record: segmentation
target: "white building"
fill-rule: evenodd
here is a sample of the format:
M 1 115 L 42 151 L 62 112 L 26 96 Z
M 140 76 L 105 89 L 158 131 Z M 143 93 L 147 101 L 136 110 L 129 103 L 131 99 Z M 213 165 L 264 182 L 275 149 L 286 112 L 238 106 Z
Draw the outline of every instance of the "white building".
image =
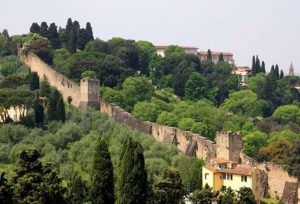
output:
M 235 67 L 233 71 L 233 73 L 239 76 L 239 82 L 241 86 L 247 86 L 248 80 L 252 73 L 252 70 L 248 67 L 244 66 L 246 67 Z
M 197 54 L 198 48 L 196 47 L 182 46 L 178 46 L 183 49 L 185 53 L 190 54 L 198 55 Z M 165 57 L 165 49 L 170 46 L 156 46 L 157 54 L 163 57 Z

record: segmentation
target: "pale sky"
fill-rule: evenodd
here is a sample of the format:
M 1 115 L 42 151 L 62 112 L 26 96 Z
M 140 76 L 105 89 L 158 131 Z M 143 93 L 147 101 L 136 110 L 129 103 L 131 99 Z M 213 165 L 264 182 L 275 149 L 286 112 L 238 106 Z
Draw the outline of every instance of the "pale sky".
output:
M 138 40 L 146 40 L 158 45 L 166 45 L 173 44 L 191 46 L 196 46 L 202 50 L 225 51 L 233 52 L 236 65 L 251 66 L 252 55 L 258 54 L 261 60 L 265 61 L 268 71 L 272 64 L 278 64 L 280 68 L 287 72 L 292 60 L 296 71 L 300 74 L 300 0 L 147 0 L 44 0 L 0 0 L 0 30 L 8 29 L 9 35 L 27 33 L 32 23 L 45 21 L 49 24 L 54 21 L 57 25 L 65 26 L 68 17 L 79 21 L 83 27 L 87 21 L 91 22 L 95 37 L 106 40 L 116 37 Z

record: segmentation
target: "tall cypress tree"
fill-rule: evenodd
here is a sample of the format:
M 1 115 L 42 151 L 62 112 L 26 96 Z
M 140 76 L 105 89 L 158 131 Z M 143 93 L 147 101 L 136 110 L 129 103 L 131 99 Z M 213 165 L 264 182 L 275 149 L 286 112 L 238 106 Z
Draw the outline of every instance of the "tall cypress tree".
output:
M 49 37 L 48 26 L 46 22 L 42 22 L 41 25 L 39 34 L 44 37 L 48 37 L 47 38 Z
M 68 44 L 69 44 L 71 35 L 72 27 L 73 27 L 73 23 L 71 18 L 68 18 L 67 24 L 66 27 L 64 34 L 64 41 Z
M 212 60 L 212 54 L 210 49 L 208 49 L 207 54 L 207 60 Z
M 280 76 L 279 68 L 277 64 L 276 64 L 275 68 L 275 72 L 276 80 L 279 80 Z
M 58 100 L 56 110 L 56 116 L 57 114 L 56 118 L 57 117 L 56 119 L 61 121 L 64 122 L 65 122 L 66 118 L 64 103 L 62 96 L 60 96 L 60 98 Z
M 284 78 L 284 74 L 283 70 L 281 70 L 280 75 L 280 79 L 283 79 Z
M 49 33 L 48 31 L 49 37 L 50 43 L 51 41 L 52 48 L 56 49 L 60 48 L 60 41 L 59 36 L 57 30 L 57 25 L 56 27 L 55 23 L 51 23 L 49 27 Z
M 44 120 L 44 108 L 39 99 L 38 96 L 37 96 L 34 101 L 34 107 L 33 105 L 35 120 L 36 125 L 39 126 L 42 124 L 43 124 Z
M 31 91 L 38 89 L 39 89 L 39 78 L 37 74 L 37 72 L 31 72 L 29 78 L 29 84 L 30 90 L 33 90 Z
M 85 32 L 86 30 L 86 43 L 87 43 L 92 40 L 94 40 L 92 28 L 90 22 L 87 22 Z
M 45 74 L 43 78 L 43 79 L 40 84 L 40 86 L 39 95 L 45 97 L 49 98 L 51 93 L 51 88 L 50 84 L 48 80 L 45 76 Z
M 257 54 L 256 59 L 255 67 L 256 73 L 256 74 L 261 72 L 260 60 L 259 59 Z
M 117 204 L 127 204 L 129 203 L 134 204 L 145 204 L 147 197 L 147 189 L 148 184 L 147 179 L 147 173 L 145 169 L 145 165 L 142 147 L 139 143 L 135 141 L 129 136 L 123 145 L 121 152 L 119 168 L 119 175 L 117 187 L 118 192 L 117 193 L 118 197 Z
M 92 176 L 91 199 L 93 204 L 113 204 L 115 199 L 114 198 L 114 187 L 113 172 L 113 168 L 109 151 L 108 152 L 108 147 L 104 140 L 103 140 L 99 137 L 97 140 L 93 159 Z
M 73 53 L 77 52 L 76 51 L 77 39 L 77 33 L 76 28 L 73 27 L 70 34 L 69 45 L 69 51 Z
M 252 75 L 256 75 L 257 71 L 256 73 L 256 65 L 255 56 L 253 56 L 252 59 Z
M 40 25 L 39 27 L 38 23 L 33 23 L 30 28 L 30 32 L 33 33 L 38 33 L 39 35 L 40 31 Z
M 223 62 L 224 60 L 224 59 L 222 52 L 219 56 L 219 58 L 218 62 Z
M 68 183 L 68 191 L 66 196 L 69 203 L 84 203 L 84 201 L 88 201 L 88 188 L 86 183 L 81 177 L 78 173 L 79 172 L 75 171 L 72 177 Z
M 87 42 L 86 43 L 87 34 L 85 30 L 85 29 L 82 28 L 81 30 L 80 28 L 77 34 L 77 36 L 76 47 L 81 50 L 84 50 L 85 46 Z
M 48 120 L 51 121 L 56 120 L 58 119 L 57 114 L 57 106 L 59 99 L 61 96 L 58 90 L 57 89 L 53 89 L 50 96 L 49 101 L 47 112 L 48 116 Z
M 265 64 L 264 60 L 263 62 L 262 60 L 261 71 L 261 72 L 266 73 Z

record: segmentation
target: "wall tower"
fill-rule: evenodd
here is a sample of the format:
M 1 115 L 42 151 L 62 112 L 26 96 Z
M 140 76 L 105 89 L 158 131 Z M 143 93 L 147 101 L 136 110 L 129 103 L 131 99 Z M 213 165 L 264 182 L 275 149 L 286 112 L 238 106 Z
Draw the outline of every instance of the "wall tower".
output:
M 99 80 L 87 78 L 83 78 L 85 79 L 81 79 L 80 84 L 80 93 L 81 97 L 79 105 L 80 110 L 81 109 L 85 109 L 88 107 L 95 108 L 93 109 L 99 110 L 100 108 L 100 93 L 99 88 L 100 84 Z
M 216 139 L 216 157 L 218 158 L 222 158 L 228 160 L 238 161 L 240 160 L 240 156 L 242 149 L 242 137 L 241 132 L 217 132 Z

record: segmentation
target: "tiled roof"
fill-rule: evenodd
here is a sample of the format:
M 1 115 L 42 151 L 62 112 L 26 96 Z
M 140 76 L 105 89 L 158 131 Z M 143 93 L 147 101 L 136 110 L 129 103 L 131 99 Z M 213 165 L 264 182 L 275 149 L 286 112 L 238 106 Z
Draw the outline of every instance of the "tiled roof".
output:
M 251 176 L 254 168 L 255 168 L 255 166 L 249 165 L 239 165 L 234 168 L 227 168 L 223 169 L 217 168 L 212 164 L 209 164 L 204 167 L 211 171 L 215 173 L 226 173 L 231 174 L 244 175 Z
M 252 69 L 246 66 L 242 66 L 244 67 L 237 67 L 233 68 L 236 70 L 234 71 L 245 72 L 250 72 L 251 70 Z

